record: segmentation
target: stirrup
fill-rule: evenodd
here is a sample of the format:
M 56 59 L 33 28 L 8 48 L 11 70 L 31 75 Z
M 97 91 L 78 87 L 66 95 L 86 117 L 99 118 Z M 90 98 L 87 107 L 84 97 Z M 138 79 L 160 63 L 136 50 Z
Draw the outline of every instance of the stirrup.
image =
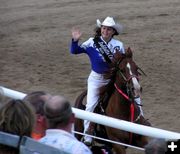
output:
M 92 146 L 93 140 L 90 136 L 88 141 L 88 139 L 85 140 L 84 136 L 83 138 L 83 143 L 87 146 L 89 147 Z
M 83 143 L 87 146 L 89 147 L 92 146 L 92 142 L 88 141 L 84 141 Z

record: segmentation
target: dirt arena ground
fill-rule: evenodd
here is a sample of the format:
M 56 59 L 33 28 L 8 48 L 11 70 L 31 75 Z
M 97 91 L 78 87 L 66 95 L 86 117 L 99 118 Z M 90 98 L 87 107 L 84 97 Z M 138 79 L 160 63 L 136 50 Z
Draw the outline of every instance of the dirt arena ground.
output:
M 93 35 L 93 30 L 96 25 L 96 20 L 98 17 L 101 21 L 107 16 L 112 16 L 122 24 L 124 28 L 123 33 L 118 37 L 124 44 L 126 48 L 129 46 L 134 50 L 134 58 L 137 63 L 146 73 L 148 77 L 142 76 L 141 83 L 143 90 L 142 98 L 145 117 L 149 119 L 154 127 L 179 132 L 180 124 L 180 44 L 180 1 L 178 0 L 91 0 L 12 0 L 0 0 L 0 70 L 0 85 L 12 89 L 26 93 L 36 90 L 44 90 L 52 94 L 61 94 L 67 97 L 73 103 L 75 99 L 82 90 L 86 88 L 86 80 L 90 71 L 89 61 L 87 55 L 71 55 L 68 50 L 71 39 L 71 28 L 74 26 L 79 26 L 83 33 L 82 41 L 84 41 Z M 129 153 L 141 153 L 135 151 L 129 150 Z

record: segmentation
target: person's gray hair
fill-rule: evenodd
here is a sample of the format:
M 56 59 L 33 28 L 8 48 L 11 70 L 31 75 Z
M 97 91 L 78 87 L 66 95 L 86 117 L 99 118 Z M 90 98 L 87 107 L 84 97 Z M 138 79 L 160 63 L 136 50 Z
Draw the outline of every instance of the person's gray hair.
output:
M 68 100 L 61 96 L 57 96 L 53 97 L 47 102 L 46 103 L 44 106 L 44 111 L 48 121 L 50 129 L 51 128 L 57 127 L 57 125 L 62 125 L 62 126 L 67 124 L 72 114 L 72 111 L 71 106 Z
M 165 154 L 165 153 L 167 150 L 167 144 L 165 140 L 163 139 L 152 139 L 145 147 L 145 154 Z

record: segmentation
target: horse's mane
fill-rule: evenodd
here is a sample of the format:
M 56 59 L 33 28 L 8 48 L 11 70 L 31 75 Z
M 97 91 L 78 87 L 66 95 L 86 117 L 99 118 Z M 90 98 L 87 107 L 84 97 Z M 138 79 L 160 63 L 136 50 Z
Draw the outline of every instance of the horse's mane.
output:
M 122 58 L 132 58 L 133 57 L 133 53 L 130 47 L 128 47 L 125 51 L 125 53 L 117 52 L 115 52 L 113 56 L 112 63 L 115 64 L 119 62 Z

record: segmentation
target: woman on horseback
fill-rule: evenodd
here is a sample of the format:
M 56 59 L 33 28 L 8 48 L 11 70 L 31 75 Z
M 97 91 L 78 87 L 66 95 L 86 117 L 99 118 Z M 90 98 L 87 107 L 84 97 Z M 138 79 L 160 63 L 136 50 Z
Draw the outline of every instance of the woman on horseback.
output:
M 82 34 L 79 29 L 75 28 L 72 29 L 72 39 L 70 51 L 73 54 L 77 54 L 86 53 L 89 57 L 91 64 L 91 72 L 88 78 L 87 85 L 87 98 L 86 111 L 93 112 L 98 102 L 99 96 L 99 91 L 100 87 L 101 87 L 108 84 L 110 80 L 110 76 L 108 75 L 112 70 L 112 60 L 113 56 L 116 52 L 125 53 L 125 50 L 122 42 L 118 40 L 113 38 L 115 35 L 119 35 L 122 31 L 122 26 L 114 21 L 113 17 L 106 17 L 104 21 L 101 24 L 100 20 L 97 20 L 97 27 L 96 31 L 95 36 L 90 38 L 86 41 L 80 45 L 78 45 L 78 41 L 79 41 Z M 90 134 L 89 127 L 90 122 L 88 120 L 84 120 L 84 133 L 86 133 Z M 91 144 L 93 138 L 86 136 L 84 138 L 84 143 L 87 144 Z

